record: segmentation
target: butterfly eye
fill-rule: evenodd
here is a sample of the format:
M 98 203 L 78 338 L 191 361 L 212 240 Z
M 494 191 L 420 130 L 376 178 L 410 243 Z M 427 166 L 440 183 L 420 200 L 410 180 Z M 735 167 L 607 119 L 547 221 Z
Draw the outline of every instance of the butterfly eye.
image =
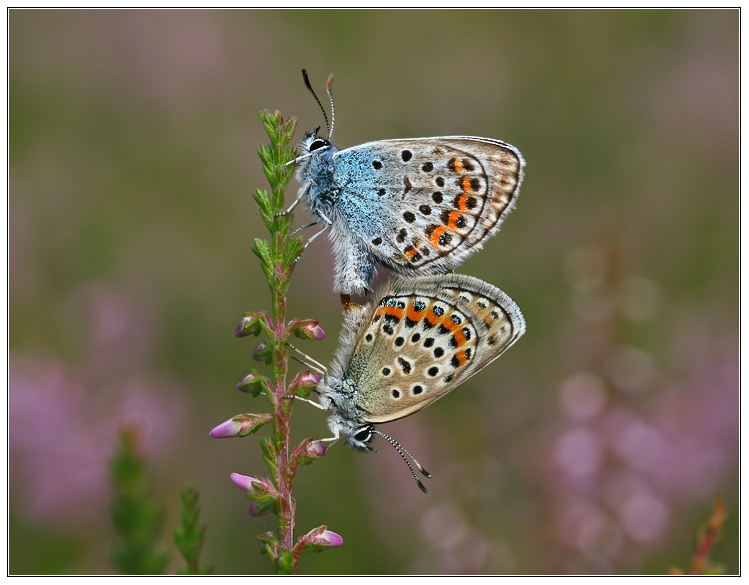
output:
M 309 146 L 309 151 L 311 152 L 318 149 L 329 145 L 329 144 L 326 140 L 320 139 L 319 138 L 312 141 Z
M 367 443 L 371 440 L 372 436 L 372 431 L 370 427 L 364 427 L 357 432 L 354 436 L 354 439 L 363 443 Z

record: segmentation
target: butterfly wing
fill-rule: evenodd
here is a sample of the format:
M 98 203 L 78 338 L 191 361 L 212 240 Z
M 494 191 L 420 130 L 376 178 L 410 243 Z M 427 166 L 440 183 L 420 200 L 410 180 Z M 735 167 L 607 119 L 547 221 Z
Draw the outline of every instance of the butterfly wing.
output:
M 461 262 L 469 255 L 482 247 L 484 241 L 498 230 L 502 221 L 513 207 L 523 177 L 524 159 L 518 150 L 509 144 L 494 139 L 459 136 L 378 141 L 336 152 L 336 184 L 340 193 L 340 212 L 345 221 L 380 261 L 397 271 L 409 273 L 438 273 Z
M 376 295 L 360 325 L 348 362 L 343 365 L 344 374 L 357 390 L 355 401 L 363 421 L 381 423 L 404 417 L 425 407 L 452 390 L 504 352 L 525 330 L 524 320 L 516 304 L 499 289 L 470 276 L 450 275 L 391 281 Z

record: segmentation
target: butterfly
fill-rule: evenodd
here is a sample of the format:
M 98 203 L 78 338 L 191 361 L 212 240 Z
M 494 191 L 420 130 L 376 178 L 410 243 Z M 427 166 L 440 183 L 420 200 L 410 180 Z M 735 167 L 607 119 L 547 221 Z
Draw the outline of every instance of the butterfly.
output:
M 420 471 L 429 476 L 412 456 L 395 440 L 375 428 L 377 424 L 393 421 L 417 412 L 449 393 L 505 352 L 525 332 L 525 321 L 517 305 L 501 290 L 475 277 L 456 274 L 409 278 L 397 278 L 384 285 L 366 305 L 353 308 L 345 313 L 339 346 L 334 361 L 316 390 L 321 403 L 312 403 L 330 413 L 328 424 L 334 436 L 326 441 L 342 440 L 352 448 L 363 451 L 373 450 L 370 444 L 375 434 L 382 436 L 395 447 L 409 467 L 420 488 L 426 491 L 404 453 L 408 454 Z
M 525 161 L 517 148 L 503 141 L 487 138 L 460 136 L 382 140 L 340 150 L 331 142 L 334 120 L 331 74 L 327 85 L 333 121 L 325 138 L 318 135 L 320 128 L 305 134 L 299 145 L 296 176 L 301 186 L 290 211 L 301 201 L 317 222 L 325 225 L 321 232 L 327 230 L 335 260 L 334 291 L 346 295 L 368 294 L 378 263 L 402 275 L 424 275 L 445 273 L 482 247 L 488 238 L 497 232 L 502 222 L 514 206 L 524 174 Z M 303 70 L 308 89 L 317 98 Z

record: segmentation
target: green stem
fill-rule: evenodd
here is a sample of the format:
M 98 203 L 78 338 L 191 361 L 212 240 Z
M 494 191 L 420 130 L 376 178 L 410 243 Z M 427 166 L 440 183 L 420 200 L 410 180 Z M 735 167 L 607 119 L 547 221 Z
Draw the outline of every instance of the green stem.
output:
M 271 339 L 272 363 L 275 380 L 272 389 L 275 464 L 271 468 L 279 495 L 278 512 L 281 549 L 276 557 L 276 568 L 279 573 L 296 572 L 293 564 L 286 562 L 294 546 L 295 501 L 292 495 L 292 483 L 287 473 L 291 453 L 290 436 L 290 402 L 286 397 L 288 363 L 286 311 L 287 307 L 287 292 L 296 257 L 301 250 L 297 240 L 290 246 L 290 236 L 291 216 L 281 215 L 284 211 L 284 192 L 292 175 L 291 168 L 287 164 L 294 156 L 294 150 L 289 145 L 296 123 L 293 118 L 285 122 L 279 113 L 260 112 L 272 145 L 260 149 L 259 153 L 264 165 L 264 170 L 271 186 L 272 196 L 263 198 L 261 212 L 271 234 L 268 257 L 264 266 L 272 297 L 273 335 Z

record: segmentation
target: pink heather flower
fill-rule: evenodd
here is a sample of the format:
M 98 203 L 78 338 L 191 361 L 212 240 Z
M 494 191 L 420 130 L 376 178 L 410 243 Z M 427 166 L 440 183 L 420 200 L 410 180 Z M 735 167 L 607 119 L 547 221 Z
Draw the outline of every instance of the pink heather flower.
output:
M 238 415 L 220 424 L 210 431 L 209 435 L 214 438 L 221 438 L 240 437 L 251 433 L 258 429 L 259 427 L 272 421 L 272 416 L 269 412 L 264 414 L 246 414 Z
M 184 389 L 176 383 L 135 366 L 130 374 L 103 378 L 99 373 L 113 362 L 86 363 L 75 366 L 56 359 L 38 355 L 11 351 L 8 374 L 9 383 L 8 418 L 11 429 L 8 439 L 9 452 L 10 504 L 25 522 L 43 522 L 47 527 L 68 526 L 81 528 L 93 522 L 111 494 L 111 485 L 107 470 L 118 431 L 125 426 L 137 426 L 142 440 L 142 451 L 153 465 L 163 465 L 173 453 L 175 436 L 185 419 Z M 101 401 L 101 388 L 111 400 Z
M 299 542 L 310 552 L 318 552 L 326 548 L 341 546 L 343 543 L 343 538 L 339 535 L 327 529 L 327 526 L 323 525 L 310 531 L 306 534 L 299 538 Z
M 243 491 L 249 494 L 253 494 L 256 493 L 256 490 L 252 483 L 259 481 L 255 478 L 250 476 L 246 476 L 236 473 L 232 473 L 230 477 L 233 482 Z
M 232 481 L 252 500 L 248 511 L 251 516 L 255 517 L 264 515 L 274 510 L 277 505 L 277 498 L 271 493 L 272 489 L 265 479 L 241 475 L 233 472 L 231 476 Z
M 311 392 L 315 390 L 321 381 L 321 377 L 317 375 L 313 374 L 309 371 L 304 371 L 297 374 L 290 384 L 289 387 L 289 394 L 293 394 L 305 398 L 309 396 Z
M 260 392 L 264 385 L 267 386 L 267 378 L 254 370 L 242 379 L 237 386 L 240 391 L 247 392 L 251 392 L 255 395 Z
M 326 529 L 322 534 L 321 537 L 324 540 L 330 545 L 328 546 L 335 547 L 343 545 L 343 538 L 336 533 Z
M 322 379 L 321 377 L 308 371 L 303 371 L 297 378 L 297 387 L 300 387 L 313 389 L 317 387 Z
M 325 338 L 325 332 L 320 326 L 318 320 L 309 320 L 300 325 L 296 332 L 299 337 L 305 337 L 310 339 L 321 340 Z
M 253 352 L 252 357 L 256 361 L 263 362 L 269 365 L 271 358 L 271 350 L 269 346 L 265 343 L 261 343 Z
M 248 312 L 244 314 L 242 319 L 236 328 L 235 335 L 238 337 L 242 337 L 250 335 L 258 335 L 262 330 L 261 320 L 265 321 L 267 327 L 271 327 L 270 319 L 266 312 Z
M 213 428 L 210 432 L 209 435 L 214 438 L 226 438 L 239 436 L 242 428 L 242 425 L 234 419 L 230 419 Z
M 305 456 L 315 458 L 324 456 L 326 454 L 328 447 L 323 443 L 319 441 L 315 441 L 307 445 L 305 452 Z

